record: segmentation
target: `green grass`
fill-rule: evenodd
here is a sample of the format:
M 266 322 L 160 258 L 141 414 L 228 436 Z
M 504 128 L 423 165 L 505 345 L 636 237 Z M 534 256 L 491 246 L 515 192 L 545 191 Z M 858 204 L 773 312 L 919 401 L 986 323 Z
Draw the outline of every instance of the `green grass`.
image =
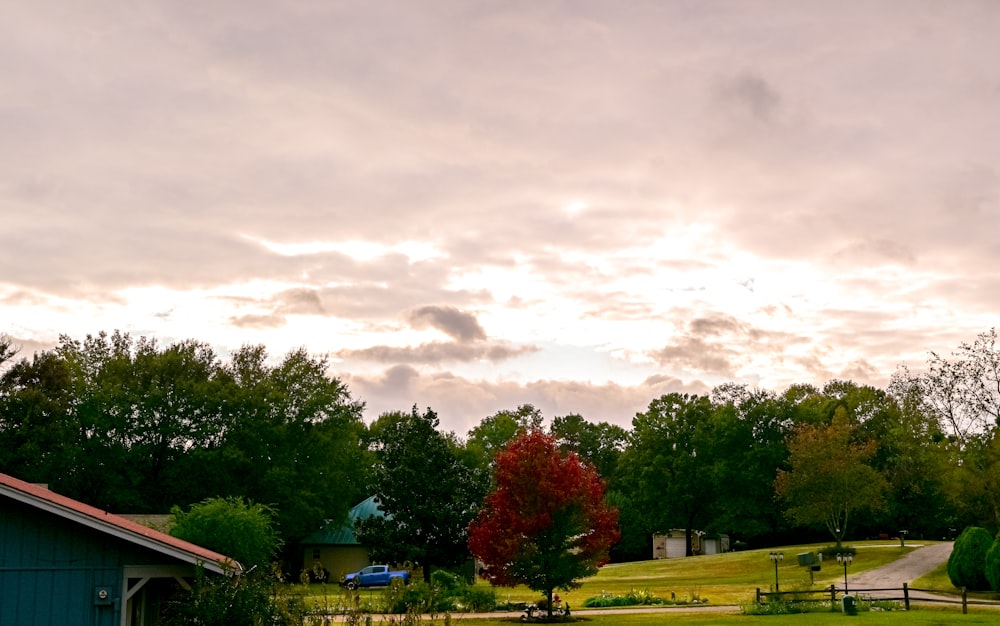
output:
M 775 578 L 774 564 L 768 558 L 769 549 L 764 549 L 676 559 L 665 559 L 604 566 L 596 576 L 583 580 L 581 589 L 559 593 L 574 608 L 582 607 L 584 599 L 602 593 L 623 595 L 631 590 L 649 590 L 652 594 L 666 598 L 706 599 L 713 605 L 736 604 L 754 599 L 756 587 L 768 592 L 773 587 Z M 821 549 L 825 544 L 782 547 L 785 557 L 777 569 L 781 591 L 817 589 L 833 584 L 842 585 L 844 569 L 833 562 L 825 560 L 820 571 L 815 573 L 815 582 L 811 586 L 809 572 L 797 564 L 797 554 Z M 885 542 L 852 542 L 859 552 L 847 573 L 852 574 L 879 567 L 906 554 L 916 548 L 886 547 Z M 540 595 L 521 586 L 510 590 L 498 588 L 498 597 L 502 600 L 509 598 L 513 601 L 532 601 Z
M 701 599 L 712 605 L 736 605 L 753 600 L 757 587 L 768 592 L 774 585 L 775 569 L 767 554 L 773 549 L 762 549 L 679 559 L 664 559 L 604 566 L 597 575 L 583 580 L 581 588 L 567 592 L 559 592 L 563 601 L 568 602 L 576 614 L 585 616 L 584 599 L 602 594 L 626 595 L 630 590 L 645 591 L 666 599 L 690 600 Z M 843 568 L 829 560 L 823 562 L 821 571 L 815 573 L 815 581 L 811 586 L 809 572 L 797 564 L 797 553 L 814 552 L 826 544 L 781 547 L 785 557 L 777 569 L 781 591 L 817 590 L 835 583 L 839 588 L 843 582 Z M 847 573 L 853 574 L 879 567 L 916 549 L 912 544 L 902 548 L 897 545 L 888 546 L 884 541 L 850 543 L 857 548 L 857 554 Z M 522 586 L 496 589 L 498 601 L 532 602 L 541 597 L 539 593 Z M 927 582 L 911 583 L 914 587 L 925 589 L 953 589 L 945 573 L 943 581 L 939 577 L 927 578 Z M 307 588 L 298 585 L 294 592 L 306 594 L 321 602 L 324 594 L 320 585 L 312 585 Z M 326 600 L 335 602 L 341 593 L 336 585 L 327 585 Z M 382 590 L 363 590 L 362 595 L 380 594 Z M 781 616 L 765 616 L 764 619 L 773 620 Z M 481 580 L 477 585 L 487 586 Z
M 933 590 L 944 595 L 961 596 L 961 590 L 955 587 L 951 582 L 947 572 L 947 563 L 943 563 L 936 568 L 931 572 L 909 583 L 911 588 Z M 969 591 L 966 596 L 970 599 L 997 600 L 999 594 L 992 592 L 979 592 Z
M 921 589 L 932 589 L 943 593 L 960 595 L 961 591 L 953 586 L 947 574 L 947 563 L 943 563 L 931 572 L 910 582 L 910 587 Z
M 964 615 L 954 608 L 947 610 L 921 608 L 920 610 L 876 613 L 865 613 L 852 617 L 846 617 L 839 612 L 768 616 L 745 616 L 732 613 L 674 613 L 593 615 L 577 616 L 576 623 L 582 626 L 651 626 L 655 624 L 694 624 L 700 626 L 722 625 L 727 626 L 807 626 L 833 624 L 845 625 L 859 623 L 892 626 L 900 625 L 913 626 L 935 626 L 995 624 L 997 620 L 997 612 L 984 610 L 976 611 L 970 609 L 970 614 Z M 460 615 L 451 617 L 452 622 L 468 621 L 470 626 L 508 626 L 514 623 L 521 623 L 515 618 L 476 620 L 464 619 Z

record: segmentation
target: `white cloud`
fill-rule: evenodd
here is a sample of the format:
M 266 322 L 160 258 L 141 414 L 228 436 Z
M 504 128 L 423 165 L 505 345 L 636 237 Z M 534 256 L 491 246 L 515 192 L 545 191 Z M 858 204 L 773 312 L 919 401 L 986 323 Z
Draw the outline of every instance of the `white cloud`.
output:
M 4 76 L 0 163 L 0 329 L 33 346 L 114 328 L 170 339 L 210 340 L 222 353 L 246 343 L 265 343 L 274 355 L 296 346 L 340 355 L 363 400 L 408 382 L 471 419 L 536 398 L 552 411 L 590 412 L 555 398 L 584 398 L 603 414 L 628 414 L 663 387 L 642 382 L 660 375 L 689 390 L 731 378 L 771 386 L 850 375 L 878 385 L 901 361 L 919 365 L 928 350 L 946 351 L 995 324 L 998 294 L 996 224 L 1000 214 L 1000 77 L 992 60 L 1000 57 L 1000 8 L 987 1 L 914 6 L 911 2 L 856 3 L 612 2 L 485 5 L 445 0 L 416 4 L 378 1 L 349 5 L 305 2 L 86 4 L 43 0 L 8 6 L 0 30 L 0 71 Z M 396 383 L 377 383 L 388 369 Z

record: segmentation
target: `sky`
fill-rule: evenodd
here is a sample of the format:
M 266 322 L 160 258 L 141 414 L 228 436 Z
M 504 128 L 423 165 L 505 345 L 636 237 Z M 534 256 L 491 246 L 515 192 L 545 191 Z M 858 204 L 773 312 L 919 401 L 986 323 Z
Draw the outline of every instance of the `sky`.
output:
M 670 392 L 704 393 L 728 381 L 780 392 L 790 385 L 842 379 L 883 387 L 901 364 L 920 371 L 932 351 L 946 354 L 998 324 L 1000 285 L 1000 3 L 992 0 L 501 1 L 171 0 L 0 0 L 0 327 L 28 356 L 60 340 L 117 330 L 170 343 L 192 339 L 210 344 L 222 360 L 242 345 L 264 345 L 275 362 L 298 347 L 325 358 L 372 420 L 384 411 L 432 407 L 446 429 L 463 434 L 489 414 L 531 403 L 548 418 L 570 414 L 626 425 L 655 398 Z

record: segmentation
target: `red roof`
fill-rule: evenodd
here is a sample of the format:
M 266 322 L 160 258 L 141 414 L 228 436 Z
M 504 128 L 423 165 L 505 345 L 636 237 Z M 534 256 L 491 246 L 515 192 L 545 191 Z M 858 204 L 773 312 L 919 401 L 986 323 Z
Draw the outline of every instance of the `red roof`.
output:
M 220 573 L 231 571 L 238 573 L 242 571 L 242 566 L 234 559 L 119 516 L 56 493 L 42 486 L 25 482 L 0 472 L 0 494 L 20 501 L 106 533 L 191 563 L 202 565 L 207 569 Z

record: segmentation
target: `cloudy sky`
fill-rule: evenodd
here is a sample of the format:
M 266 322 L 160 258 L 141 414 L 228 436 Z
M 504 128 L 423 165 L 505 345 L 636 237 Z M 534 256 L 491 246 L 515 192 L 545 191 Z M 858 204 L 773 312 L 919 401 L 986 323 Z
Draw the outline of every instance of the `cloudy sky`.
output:
M 840 377 L 883 387 L 900 363 L 920 369 L 931 350 L 947 353 L 997 324 L 1000 287 L 1000 1 L 576 1 L 94 0 L 0 0 L 0 328 L 29 354 L 59 341 L 117 329 L 162 342 L 197 339 L 211 344 L 222 358 L 243 344 L 265 344 L 276 359 L 298 346 L 330 357 L 331 367 L 375 418 L 381 411 L 431 406 L 459 434 L 495 411 L 531 402 L 549 417 L 572 413 L 625 425 L 655 397 L 675 390 L 701 393 L 730 380 L 773 390 Z

